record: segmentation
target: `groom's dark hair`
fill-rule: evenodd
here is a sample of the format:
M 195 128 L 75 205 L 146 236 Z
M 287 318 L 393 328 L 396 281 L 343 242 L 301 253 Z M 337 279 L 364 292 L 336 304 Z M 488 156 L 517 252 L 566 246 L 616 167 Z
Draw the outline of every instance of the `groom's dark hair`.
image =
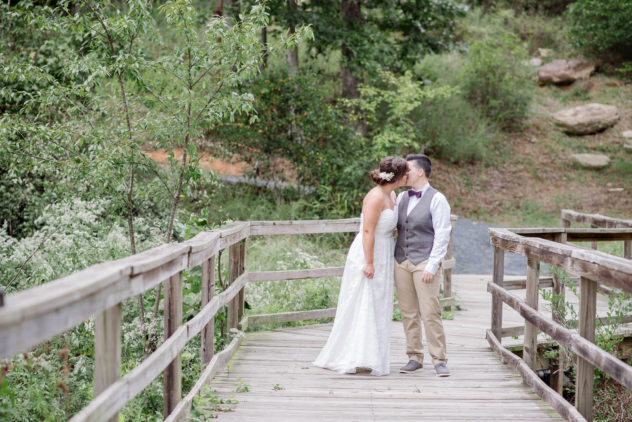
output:
M 432 170 L 432 165 L 429 157 L 424 154 L 410 154 L 406 156 L 406 161 L 413 161 L 416 165 L 417 168 L 423 169 L 426 177 L 429 178 Z

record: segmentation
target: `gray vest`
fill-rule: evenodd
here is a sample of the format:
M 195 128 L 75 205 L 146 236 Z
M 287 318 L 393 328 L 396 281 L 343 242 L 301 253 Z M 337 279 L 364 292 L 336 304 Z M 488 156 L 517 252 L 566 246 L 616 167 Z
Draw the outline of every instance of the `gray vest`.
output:
M 409 199 L 409 195 L 405 192 L 398 208 L 398 221 L 397 225 L 398 235 L 395 247 L 395 258 L 399 264 L 407 259 L 415 265 L 417 265 L 430 257 L 431 252 L 434 240 L 434 231 L 430 206 L 432 199 L 438 191 L 430 186 L 423 195 L 421 199 L 408 215 L 407 214 Z

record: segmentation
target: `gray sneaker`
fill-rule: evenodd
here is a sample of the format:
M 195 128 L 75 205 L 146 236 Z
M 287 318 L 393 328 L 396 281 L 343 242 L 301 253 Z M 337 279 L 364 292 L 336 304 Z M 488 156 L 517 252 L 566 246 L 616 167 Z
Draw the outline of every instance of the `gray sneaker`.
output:
M 436 365 L 435 364 L 435 368 L 436 376 L 441 377 L 446 377 L 450 376 L 450 372 L 448 368 L 447 367 L 446 363 L 441 362 Z
M 423 368 L 423 364 L 415 360 L 410 359 L 406 365 L 400 368 L 400 373 L 412 373 L 417 370 Z

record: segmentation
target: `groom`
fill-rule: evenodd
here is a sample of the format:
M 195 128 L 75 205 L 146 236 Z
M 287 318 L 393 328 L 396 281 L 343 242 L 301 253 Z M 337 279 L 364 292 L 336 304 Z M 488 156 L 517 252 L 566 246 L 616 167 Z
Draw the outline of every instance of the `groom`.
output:
M 397 199 L 398 208 L 397 239 L 395 250 L 395 281 L 407 344 L 408 363 L 400 369 L 400 373 L 411 373 L 422 368 L 424 355 L 421 337 L 422 319 L 425 326 L 428 348 L 437 376 L 446 377 L 451 374 L 447 366 L 446 349 L 446 340 L 441 318 L 442 311 L 439 300 L 439 294 L 441 275 L 441 261 L 446 254 L 451 232 L 450 207 L 444 195 L 429 185 L 428 179 L 431 173 L 431 161 L 425 154 L 411 154 L 406 157 L 409 169 L 407 184 L 413 188 L 400 194 Z

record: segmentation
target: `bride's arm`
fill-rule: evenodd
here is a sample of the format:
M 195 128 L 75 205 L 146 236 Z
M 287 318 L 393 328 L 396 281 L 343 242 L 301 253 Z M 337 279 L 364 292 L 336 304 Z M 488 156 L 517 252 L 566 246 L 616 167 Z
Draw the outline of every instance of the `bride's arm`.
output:
M 375 236 L 375 230 L 383 205 L 382 195 L 378 192 L 370 192 L 365 198 L 362 211 L 363 217 L 363 225 L 362 242 L 365 261 L 365 265 L 363 269 L 363 273 L 367 278 L 372 279 L 374 275 L 374 268 L 373 259 Z

